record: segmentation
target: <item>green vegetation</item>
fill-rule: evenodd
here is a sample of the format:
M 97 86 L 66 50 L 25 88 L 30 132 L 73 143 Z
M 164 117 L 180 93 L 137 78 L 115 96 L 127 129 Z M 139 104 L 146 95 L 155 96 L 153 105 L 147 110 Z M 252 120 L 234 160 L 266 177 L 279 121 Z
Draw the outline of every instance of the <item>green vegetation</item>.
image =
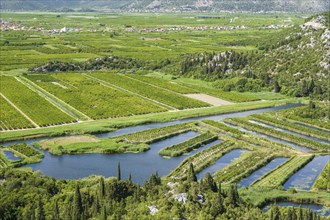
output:
M 317 190 L 330 191 L 330 163 L 329 161 L 317 179 L 313 186 L 313 189 Z
M 121 128 L 131 126 L 148 123 L 170 121 L 179 119 L 199 117 L 209 115 L 223 114 L 225 113 L 234 112 L 271 107 L 298 101 L 293 99 L 286 99 L 284 100 L 277 100 L 261 102 L 252 102 L 235 104 L 235 108 L 231 105 L 221 106 L 209 108 L 205 108 L 189 110 L 178 111 L 159 113 L 144 115 L 137 115 L 128 117 L 91 121 L 84 121 L 80 123 L 64 125 L 63 126 L 26 130 L 2 133 L 0 137 L 0 143 L 5 141 L 44 136 L 58 136 L 68 134 L 98 133 L 111 131 L 117 128 Z
M 253 120 L 278 127 L 282 128 L 299 133 L 305 135 L 314 137 L 318 137 L 318 138 L 330 141 L 330 136 L 325 133 L 324 133 L 314 130 L 304 127 L 291 123 L 287 121 L 278 119 L 272 116 L 276 116 L 276 112 L 275 115 L 271 116 L 270 114 L 265 114 L 253 115 L 251 116 Z
M 22 115 L 11 105 L 1 96 L 0 97 L 0 107 L 1 105 L 0 112 L 0 116 L 1 120 L 0 125 L 0 131 L 7 130 L 30 128 L 34 126 Z
M 279 167 L 263 176 L 261 179 L 259 179 L 253 183 L 252 184 L 253 187 L 277 187 L 281 185 L 292 175 L 309 162 L 313 159 L 313 156 L 295 156 L 289 160 L 279 166 Z
M 20 144 L 11 145 L 6 147 L 0 146 L 0 166 L 3 167 L 8 167 L 6 166 L 13 167 L 18 167 L 22 166 L 26 164 L 36 163 L 40 162 L 43 157 L 44 157 L 43 153 L 40 152 L 36 150 L 30 146 L 24 143 Z M 12 161 L 6 158 L 6 156 L 2 153 L 5 151 L 9 151 L 16 155 L 20 157 L 20 159 L 18 160 Z
M 330 119 L 328 108 L 329 110 L 329 104 L 327 103 L 320 103 L 316 104 L 313 102 L 309 102 L 311 103 L 307 106 L 302 106 L 298 108 L 283 110 L 279 111 L 279 115 L 282 117 L 292 120 L 294 122 L 296 122 L 308 125 L 313 127 L 320 128 L 324 129 L 329 132 L 330 130 L 330 124 L 329 117 Z
M 249 122 L 245 119 L 239 118 L 234 118 L 230 119 L 225 119 L 226 122 L 234 125 L 238 126 L 254 131 L 274 137 L 288 141 L 305 147 L 326 152 L 330 150 L 330 145 L 321 143 L 316 141 L 304 138 L 297 136 L 284 132 L 273 129 L 253 123 Z
M 174 92 L 159 88 L 135 79 L 130 78 L 122 74 L 118 74 L 111 72 L 98 72 L 91 75 L 107 82 L 143 96 L 160 102 L 177 109 L 183 109 L 190 108 L 205 107 L 210 106 L 203 102 L 185 97 Z
M 114 138 L 119 142 L 123 141 L 126 143 L 134 144 L 139 143 L 143 143 L 150 144 L 154 142 L 174 136 L 194 129 L 194 127 L 192 123 L 186 123 L 182 124 L 179 124 L 163 127 L 145 130 L 144 131 L 136 132 L 116 137 Z
M 153 174 L 142 186 L 135 184 L 130 180 L 120 180 L 116 178 L 91 177 L 79 180 L 57 180 L 43 175 L 38 172 L 32 172 L 28 170 L 0 169 L 0 175 L 1 181 L 0 196 L 0 219 L 16 218 L 31 219 L 31 216 L 38 216 L 38 219 L 127 219 L 174 219 L 183 217 L 191 219 L 211 219 L 215 218 L 236 219 L 269 219 L 269 213 L 264 213 L 258 208 L 252 207 L 246 204 L 236 187 L 223 188 L 220 184 L 215 184 L 213 178 L 205 177 L 203 183 L 185 181 L 185 189 L 175 185 L 171 193 L 168 187 L 157 174 Z M 316 213 L 301 209 L 305 220 L 313 220 L 317 219 Z M 187 203 L 178 202 L 173 196 L 181 193 L 186 193 Z M 202 194 L 205 201 L 202 206 L 198 196 Z M 153 206 L 158 210 L 154 213 L 150 212 L 149 206 Z M 280 209 L 279 214 L 285 218 L 288 214 Z M 301 197 L 305 197 L 310 193 L 305 193 Z M 325 198 L 325 195 L 318 194 Z
M 197 149 L 203 146 L 204 145 L 214 141 L 219 138 L 217 136 L 210 132 L 205 132 L 196 137 L 195 137 L 184 142 L 161 149 L 159 152 L 160 155 L 165 156 L 174 157 L 182 155 L 191 151 L 195 149 Z
M 330 201 L 328 192 L 297 191 L 293 193 L 276 188 L 260 187 L 250 187 L 248 188 L 243 188 L 239 191 L 242 198 L 247 201 L 256 206 L 261 207 L 269 203 L 275 203 L 281 201 L 289 201 L 309 204 L 313 203 L 325 205 L 327 209 L 330 205 Z
M 229 140 L 213 146 L 194 155 L 185 159 L 179 166 L 168 175 L 170 178 L 177 179 L 184 179 L 187 177 L 188 171 L 188 167 L 192 164 L 193 164 L 195 172 L 197 173 L 201 171 L 205 168 L 211 165 L 225 154 L 230 151 L 239 147 L 231 140 L 230 142 Z
M 12 169 L 25 164 L 39 162 L 44 154 L 26 144 L 14 145 L 0 148 L 0 219 L 55 219 L 270 219 L 294 219 L 295 213 L 300 220 L 316 220 L 320 218 L 308 210 L 273 207 L 269 213 L 263 213 L 259 208 L 268 203 L 287 201 L 320 204 L 330 206 L 329 192 L 329 162 L 317 179 L 311 191 L 284 190 L 282 184 L 316 156 L 330 153 L 330 145 L 290 134 L 286 130 L 329 141 L 329 115 L 327 69 L 329 61 L 326 53 L 329 23 L 325 13 L 305 20 L 302 14 L 274 14 L 182 13 L 178 14 L 72 13 L 1 13 L 0 62 L 1 86 L 0 93 L 1 117 L 0 124 L 0 142 L 39 137 L 64 136 L 32 143 L 37 147 L 56 155 L 68 154 L 99 153 L 111 154 L 132 152 L 141 153 L 150 149 L 149 144 L 190 131 L 200 132 L 199 136 L 171 146 L 164 146 L 158 154 L 169 157 L 186 154 L 218 139 L 223 141 L 184 159 L 182 163 L 163 178 L 155 173 L 141 186 L 133 183 L 134 173 L 124 181 L 119 161 L 117 169 L 117 178 L 90 177 L 77 180 L 58 180 L 41 175 L 28 169 Z M 270 107 L 288 103 L 302 102 L 309 105 L 241 118 L 226 119 L 225 122 L 313 149 L 307 152 L 237 129 L 226 123 L 208 120 L 171 125 L 108 138 L 97 138 L 91 134 L 106 132 L 130 126 Z M 237 189 L 235 184 L 277 157 L 292 158 L 264 175 L 247 188 Z M 197 180 L 197 174 L 234 149 L 248 149 L 248 151 L 214 174 L 207 173 L 203 179 Z M 224 106 L 211 106 L 208 102 L 189 98 L 186 94 L 199 94 L 214 96 L 234 103 L 223 102 Z M 10 151 L 22 159 L 17 161 L 10 160 L 5 156 L 4 151 Z M 285 129 L 281 131 L 254 123 L 254 121 Z M 314 29 L 315 22 L 322 27 Z M 150 6 L 150 2 L 145 2 L 144 7 Z
M 251 174 L 256 170 L 264 166 L 273 159 L 273 155 L 268 153 L 266 157 L 265 155 L 266 153 L 262 151 L 259 151 L 255 152 L 248 152 L 244 155 L 240 156 L 243 157 L 234 161 L 228 166 L 223 169 L 216 172 L 214 176 L 216 180 L 220 182 L 225 183 L 237 182 L 245 177 L 249 176 Z
M 162 88 L 166 89 L 183 94 L 196 93 L 198 93 L 198 91 L 184 86 L 178 84 L 174 82 L 172 82 L 162 79 L 151 77 L 141 75 L 132 74 L 128 75 L 125 76 L 129 76 L 131 78 L 137 79 L 150 84 L 158 86 Z
M 134 153 L 143 152 L 148 150 L 151 148 L 145 144 L 133 144 L 119 143 L 113 139 L 98 139 L 92 136 L 73 136 L 71 137 L 67 137 L 51 139 L 38 142 L 33 144 L 37 147 L 47 150 L 51 153 L 56 155 L 69 154 L 95 153 L 103 153 L 107 154 L 120 153 L 136 152 Z
M 36 123 L 40 126 L 46 126 L 74 122 L 75 120 L 70 116 L 60 110 L 24 85 L 18 81 L 13 77 L 5 76 L 1 75 L 1 93 L 30 118 Z
M 71 73 L 73 74 L 32 75 L 25 76 L 30 80 L 49 92 L 90 117 L 94 119 L 100 119 L 112 117 L 118 117 L 164 111 L 165 109 L 149 101 L 128 93 L 128 92 L 117 89 L 117 88 L 105 86 L 80 74 Z M 130 106 L 126 104 L 130 102 Z

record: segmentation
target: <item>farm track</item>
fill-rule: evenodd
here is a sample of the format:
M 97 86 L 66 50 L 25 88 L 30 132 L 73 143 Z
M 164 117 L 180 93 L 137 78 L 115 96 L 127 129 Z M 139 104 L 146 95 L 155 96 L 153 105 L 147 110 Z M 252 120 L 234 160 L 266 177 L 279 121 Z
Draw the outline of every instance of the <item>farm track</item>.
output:
M 44 89 L 37 85 L 35 83 L 28 79 L 24 77 L 23 76 L 24 80 L 19 80 L 20 82 L 24 84 L 32 90 L 38 93 L 54 105 L 58 108 L 64 112 L 77 119 L 78 121 L 84 119 L 88 120 L 92 120 L 90 117 L 78 110 L 73 107 L 65 102 L 54 95 L 48 92 Z
M 18 111 L 28 120 L 37 128 L 40 128 L 40 126 L 36 123 L 22 111 L 13 103 L 6 97 L 1 93 L 0 94 L 9 104 L 10 104 Z M 19 128 L 18 130 L 20 130 Z
M 175 108 L 166 104 L 160 102 L 147 97 L 131 91 L 105 81 L 97 78 L 93 76 L 86 74 L 83 73 L 82 75 L 98 82 L 102 85 L 107 87 L 114 88 L 124 91 L 131 94 L 142 98 L 157 104 L 168 109 L 175 110 L 179 110 Z

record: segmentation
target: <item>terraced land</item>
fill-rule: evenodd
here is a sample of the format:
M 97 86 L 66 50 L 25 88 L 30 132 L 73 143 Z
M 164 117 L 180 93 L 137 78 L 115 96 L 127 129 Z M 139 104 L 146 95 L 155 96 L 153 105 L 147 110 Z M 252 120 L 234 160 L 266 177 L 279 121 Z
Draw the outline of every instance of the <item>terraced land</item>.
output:
M 120 87 L 143 96 L 167 105 L 175 109 L 181 109 L 194 108 L 207 107 L 210 105 L 203 102 L 188 98 L 179 94 L 178 93 L 163 89 L 141 81 L 130 78 L 122 74 L 118 74 L 111 72 L 105 72 L 103 73 L 95 73 L 91 74 L 92 76 L 109 83 Z
M 119 117 L 142 114 L 166 111 L 167 109 L 155 103 L 114 87 L 102 85 L 96 81 L 77 73 L 71 73 L 69 74 L 63 73 L 58 74 L 44 75 L 29 75 L 25 77 L 30 80 L 47 91 L 88 116 L 94 119 L 99 119 Z
M 28 117 L 39 126 L 46 126 L 55 125 L 74 122 L 75 120 L 74 118 L 62 111 L 40 96 L 18 81 L 13 77 L 0 75 L 1 85 L 0 92 Z
M 276 169 L 268 173 L 260 179 L 256 181 L 252 184 L 252 186 L 257 187 L 276 187 L 281 185 L 293 174 L 313 159 L 313 156 L 295 156 L 286 162 Z

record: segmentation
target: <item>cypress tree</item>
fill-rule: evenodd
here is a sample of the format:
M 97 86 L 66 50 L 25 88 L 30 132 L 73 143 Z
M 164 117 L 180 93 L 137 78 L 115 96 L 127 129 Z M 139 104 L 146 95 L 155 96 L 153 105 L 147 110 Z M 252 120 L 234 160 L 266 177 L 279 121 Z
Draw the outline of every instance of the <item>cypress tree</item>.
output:
M 197 177 L 195 173 L 194 168 L 192 163 L 190 163 L 190 165 L 187 178 L 188 182 L 197 182 Z
M 104 199 L 105 195 L 105 188 L 104 179 L 105 178 L 101 177 L 100 182 L 100 198 L 103 199 Z
M 119 182 L 121 179 L 121 175 L 120 162 L 118 162 L 117 173 L 117 178 Z
M 275 80 L 274 85 L 274 91 L 275 93 L 279 93 L 281 89 L 281 88 L 277 80 Z
M 83 219 L 83 215 L 84 211 L 83 208 L 81 195 L 79 185 L 77 184 L 75 188 L 74 199 L 73 197 L 72 214 L 72 219 L 75 220 L 79 220 Z
M 132 181 L 132 176 L 130 172 L 128 179 L 128 181 L 131 185 Z
M 217 190 L 217 186 L 213 178 L 209 172 L 207 172 L 204 178 L 204 184 L 206 188 L 212 190 L 214 192 L 218 191 Z

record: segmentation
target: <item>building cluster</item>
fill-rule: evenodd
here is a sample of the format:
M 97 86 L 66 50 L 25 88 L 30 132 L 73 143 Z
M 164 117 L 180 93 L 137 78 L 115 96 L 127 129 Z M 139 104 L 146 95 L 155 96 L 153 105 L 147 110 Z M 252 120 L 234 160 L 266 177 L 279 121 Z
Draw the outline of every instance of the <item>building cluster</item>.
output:
M 58 29 L 54 29 L 46 30 L 45 28 L 41 27 L 29 27 L 17 24 L 13 22 L 9 22 L 4 20 L 0 20 L 0 30 L 3 31 L 20 31 L 24 30 L 29 31 L 36 31 L 52 33 L 59 33 L 74 32 L 78 32 L 82 31 L 78 28 L 69 28 L 65 27 Z
M 164 27 L 146 28 L 140 29 L 136 29 L 132 27 L 126 28 L 126 32 L 150 32 L 158 32 L 177 31 L 181 31 L 192 30 L 197 31 L 216 30 L 228 30 L 245 29 L 248 27 L 244 26 L 181 26 L 179 27 L 170 27 L 166 28 Z

